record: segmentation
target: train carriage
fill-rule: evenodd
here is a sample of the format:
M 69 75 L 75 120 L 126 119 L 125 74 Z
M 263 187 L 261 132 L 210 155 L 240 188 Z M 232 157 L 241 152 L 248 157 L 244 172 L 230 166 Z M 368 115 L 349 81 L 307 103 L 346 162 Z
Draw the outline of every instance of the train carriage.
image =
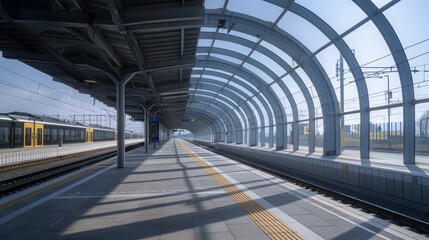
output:
M 74 122 L 68 122 L 53 118 L 48 116 L 17 112 L 11 112 L 13 113 L 0 114 L 0 148 L 34 147 L 44 146 L 45 145 L 54 145 L 62 143 L 88 143 L 96 141 L 116 140 L 116 130 L 98 125 L 90 125 Z M 125 139 L 133 139 L 133 133 L 129 131 L 125 131 Z

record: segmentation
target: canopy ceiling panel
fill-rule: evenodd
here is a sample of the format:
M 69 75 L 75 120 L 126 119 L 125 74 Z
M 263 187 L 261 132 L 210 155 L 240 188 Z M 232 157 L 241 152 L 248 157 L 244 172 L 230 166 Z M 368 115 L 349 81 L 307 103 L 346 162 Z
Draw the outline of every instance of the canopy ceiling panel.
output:
M 86 1 L 64 0 L 60 1 L 42 0 L 38 1 L 26 0 L 5 0 L 1 2 L 0 18 L 0 32 L 7 37 L 0 40 L 0 48 L 4 57 L 17 59 L 53 77 L 57 81 L 89 94 L 111 107 L 116 106 L 115 85 L 129 73 L 138 73 L 126 84 L 126 112 L 137 119 L 143 118 L 143 109 L 154 105 L 151 110 L 159 116 L 162 122 L 170 128 L 176 127 L 182 123 L 169 117 L 179 115 L 183 116 L 185 110 L 191 70 L 195 63 L 195 55 L 200 29 L 204 19 L 204 8 L 202 0 L 170 0 L 166 1 L 146 0 L 114 0 Z

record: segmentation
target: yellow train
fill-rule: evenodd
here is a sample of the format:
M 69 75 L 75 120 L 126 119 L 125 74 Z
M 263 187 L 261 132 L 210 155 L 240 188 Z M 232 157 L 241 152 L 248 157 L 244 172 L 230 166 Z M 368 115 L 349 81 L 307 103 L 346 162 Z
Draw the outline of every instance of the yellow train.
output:
M 38 115 L 18 112 L 11 112 L 13 113 L 0 114 L 0 148 L 34 147 L 37 147 L 47 145 L 55 145 L 60 143 L 88 143 L 96 141 L 100 141 L 115 140 L 117 136 L 116 131 L 113 129 L 96 125 L 88 125 L 72 122 L 67 122 L 54 118 L 42 115 Z M 125 139 L 133 139 L 133 132 L 129 131 L 125 131 Z M 137 134 L 135 137 L 139 137 Z

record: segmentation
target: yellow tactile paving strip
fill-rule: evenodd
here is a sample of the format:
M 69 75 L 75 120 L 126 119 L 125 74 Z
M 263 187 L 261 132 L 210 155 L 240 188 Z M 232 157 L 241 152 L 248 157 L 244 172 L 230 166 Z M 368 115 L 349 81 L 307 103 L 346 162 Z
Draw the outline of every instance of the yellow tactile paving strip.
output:
M 305 239 L 293 230 L 286 224 L 270 212 L 263 208 L 247 195 L 221 175 L 187 148 L 184 144 L 179 141 L 178 143 L 187 154 L 190 155 L 193 160 L 198 163 L 213 180 L 226 191 L 229 195 L 251 218 L 271 239 Z

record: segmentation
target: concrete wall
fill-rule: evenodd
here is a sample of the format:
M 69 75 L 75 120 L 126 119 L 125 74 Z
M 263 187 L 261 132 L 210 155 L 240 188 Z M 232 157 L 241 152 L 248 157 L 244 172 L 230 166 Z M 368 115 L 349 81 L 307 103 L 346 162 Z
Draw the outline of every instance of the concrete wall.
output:
M 258 163 L 270 164 L 285 171 L 289 171 L 313 178 L 316 180 L 322 180 L 328 183 L 362 193 L 388 200 L 392 202 L 403 204 L 414 207 L 422 211 L 429 211 L 429 176 L 422 172 L 408 172 L 404 171 L 365 166 L 326 159 L 294 155 L 279 151 L 265 150 L 254 148 L 221 143 L 216 143 L 194 140 L 198 144 L 220 150 L 225 153 Z

